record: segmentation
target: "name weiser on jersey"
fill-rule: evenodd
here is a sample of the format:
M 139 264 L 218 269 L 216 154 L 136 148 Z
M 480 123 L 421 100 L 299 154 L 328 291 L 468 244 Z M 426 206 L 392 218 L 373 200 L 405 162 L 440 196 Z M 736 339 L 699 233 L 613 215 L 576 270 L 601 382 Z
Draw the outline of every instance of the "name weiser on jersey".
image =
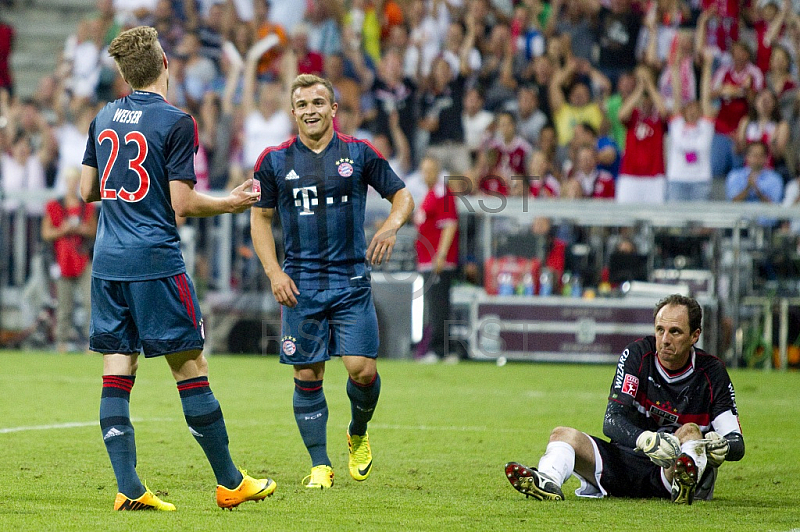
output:
M 138 124 L 143 112 L 140 110 L 134 111 L 126 109 L 117 109 L 111 121 L 122 123 L 133 124 Z

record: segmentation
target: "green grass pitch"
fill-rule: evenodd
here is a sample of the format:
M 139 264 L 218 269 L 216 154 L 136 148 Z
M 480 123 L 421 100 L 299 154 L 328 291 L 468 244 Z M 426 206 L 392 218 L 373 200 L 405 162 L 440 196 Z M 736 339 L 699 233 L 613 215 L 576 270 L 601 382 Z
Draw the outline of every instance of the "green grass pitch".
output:
M 329 363 L 324 385 L 330 409 L 328 445 L 336 476 L 333 490 L 309 492 L 299 484 L 311 465 L 296 428 L 291 408 L 292 372 L 273 357 L 210 356 L 210 383 L 224 410 L 235 462 L 255 476 L 268 475 L 279 483 L 276 495 L 261 503 L 247 503 L 230 513 L 215 506 L 213 475 L 201 451 L 185 426 L 177 393 L 165 360 L 141 360 L 131 406 L 137 438 L 139 472 L 150 488 L 178 507 L 177 513 L 112 512 L 116 486 L 97 423 L 102 365 L 100 356 L 0 351 L 0 530 L 157 531 L 183 530 L 414 531 L 442 530 L 623 531 L 645 530 L 702 531 L 800 531 L 800 466 L 797 459 L 800 437 L 797 373 L 731 371 L 748 450 L 743 461 L 722 466 L 714 501 L 679 507 L 663 500 L 583 500 L 573 496 L 578 480 L 570 479 L 565 486 L 566 502 L 544 503 L 522 497 L 505 480 L 502 466 L 510 460 L 536 465 L 552 426 L 566 425 L 599 435 L 614 366 L 465 363 L 455 366 L 421 366 L 408 361 L 383 360 L 378 363 L 383 383 L 381 399 L 369 431 L 376 461 L 371 477 L 364 483 L 353 482 L 347 471 L 346 425 L 350 415 L 345 389 L 346 374 L 338 359 Z

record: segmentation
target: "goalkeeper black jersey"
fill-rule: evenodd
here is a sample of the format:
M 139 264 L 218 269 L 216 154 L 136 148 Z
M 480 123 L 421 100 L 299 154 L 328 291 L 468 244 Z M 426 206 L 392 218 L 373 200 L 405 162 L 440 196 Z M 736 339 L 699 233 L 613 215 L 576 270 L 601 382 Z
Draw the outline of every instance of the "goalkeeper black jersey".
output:
M 696 423 L 704 433 L 712 430 L 711 424 L 719 415 L 729 412 L 738 419 L 733 385 L 722 361 L 716 357 L 700 349 L 694 349 L 686 366 L 677 372 L 668 371 L 657 359 L 655 336 L 647 336 L 628 345 L 619 359 L 610 392 L 609 401 L 621 404 L 628 420 L 641 429 L 645 430 L 674 432 L 680 426 L 687 423 Z

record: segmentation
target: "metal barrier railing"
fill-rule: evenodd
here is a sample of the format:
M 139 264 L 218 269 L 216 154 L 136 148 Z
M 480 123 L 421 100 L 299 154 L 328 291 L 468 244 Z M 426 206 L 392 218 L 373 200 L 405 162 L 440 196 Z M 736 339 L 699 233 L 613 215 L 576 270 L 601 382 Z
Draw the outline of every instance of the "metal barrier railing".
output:
M 720 300 L 730 301 L 734 332 L 739 329 L 739 306 L 753 304 L 741 290 L 742 234 L 750 230 L 758 246 L 767 246 L 759 232 L 758 219 L 766 217 L 779 220 L 800 220 L 800 206 L 787 207 L 761 204 L 716 202 L 671 204 L 660 206 L 621 204 L 597 200 L 542 200 L 538 199 L 461 196 L 456 202 L 462 221 L 462 239 L 468 238 L 468 229 L 472 226 L 472 248 L 477 249 L 479 262 L 492 254 L 492 223 L 505 218 L 513 219 L 519 224 L 529 224 L 535 217 L 546 217 L 577 225 L 602 227 L 673 228 L 705 227 L 730 234 L 734 265 L 728 293 L 714 293 Z M 198 247 L 199 235 L 205 240 L 203 259 L 211 264 L 209 280 L 215 290 L 225 292 L 234 291 L 236 272 L 240 268 L 237 246 L 247 246 L 245 234 L 249 219 L 249 212 L 238 215 L 221 215 L 204 224 L 192 218 L 187 222 L 193 230 L 182 231 L 184 255 L 191 275 L 200 257 Z M 41 218 L 34 212 L 40 212 L 42 203 L 55 197 L 55 191 L 43 191 L 5 194 L 3 204 L 12 201 L 18 205 L 15 210 L 2 212 L 1 231 L 0 286 L 21 288 L 26 283 L 32 257 L 41 250 L 38 231 Z M 386 201 L 373 199 L 368 202 L 368 209 L 376 213 L 388 213 L 389 205 Z M 780 350 L 785 363 L 785 344 Z

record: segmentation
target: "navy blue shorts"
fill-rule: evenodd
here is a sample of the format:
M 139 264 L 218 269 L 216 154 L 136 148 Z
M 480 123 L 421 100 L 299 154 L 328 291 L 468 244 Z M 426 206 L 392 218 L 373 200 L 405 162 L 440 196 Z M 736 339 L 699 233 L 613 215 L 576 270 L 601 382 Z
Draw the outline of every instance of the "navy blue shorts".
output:
M 90 349 L 97 352 L 130 354 L 144 351 L 146 358 L 193 350 L 202 350 L 204 343 L 204 337 L 201 312 L 192 282 L 185 273 L 170 277 L 143 281 L 112 281 L 92 277 L 91 307 Z
M 303 288 L 297 298 L 298 304 L 294 307 L 282 307 L 282 323 L 280 357 L 281 364 L 302 365 L 327 361 L 332 356 L 354 355 L 372 358 L 377 358 L 379 342 L 377 317 L 372 297 L 371 287 L 367 286 L 347 287 L 318 290 Z

